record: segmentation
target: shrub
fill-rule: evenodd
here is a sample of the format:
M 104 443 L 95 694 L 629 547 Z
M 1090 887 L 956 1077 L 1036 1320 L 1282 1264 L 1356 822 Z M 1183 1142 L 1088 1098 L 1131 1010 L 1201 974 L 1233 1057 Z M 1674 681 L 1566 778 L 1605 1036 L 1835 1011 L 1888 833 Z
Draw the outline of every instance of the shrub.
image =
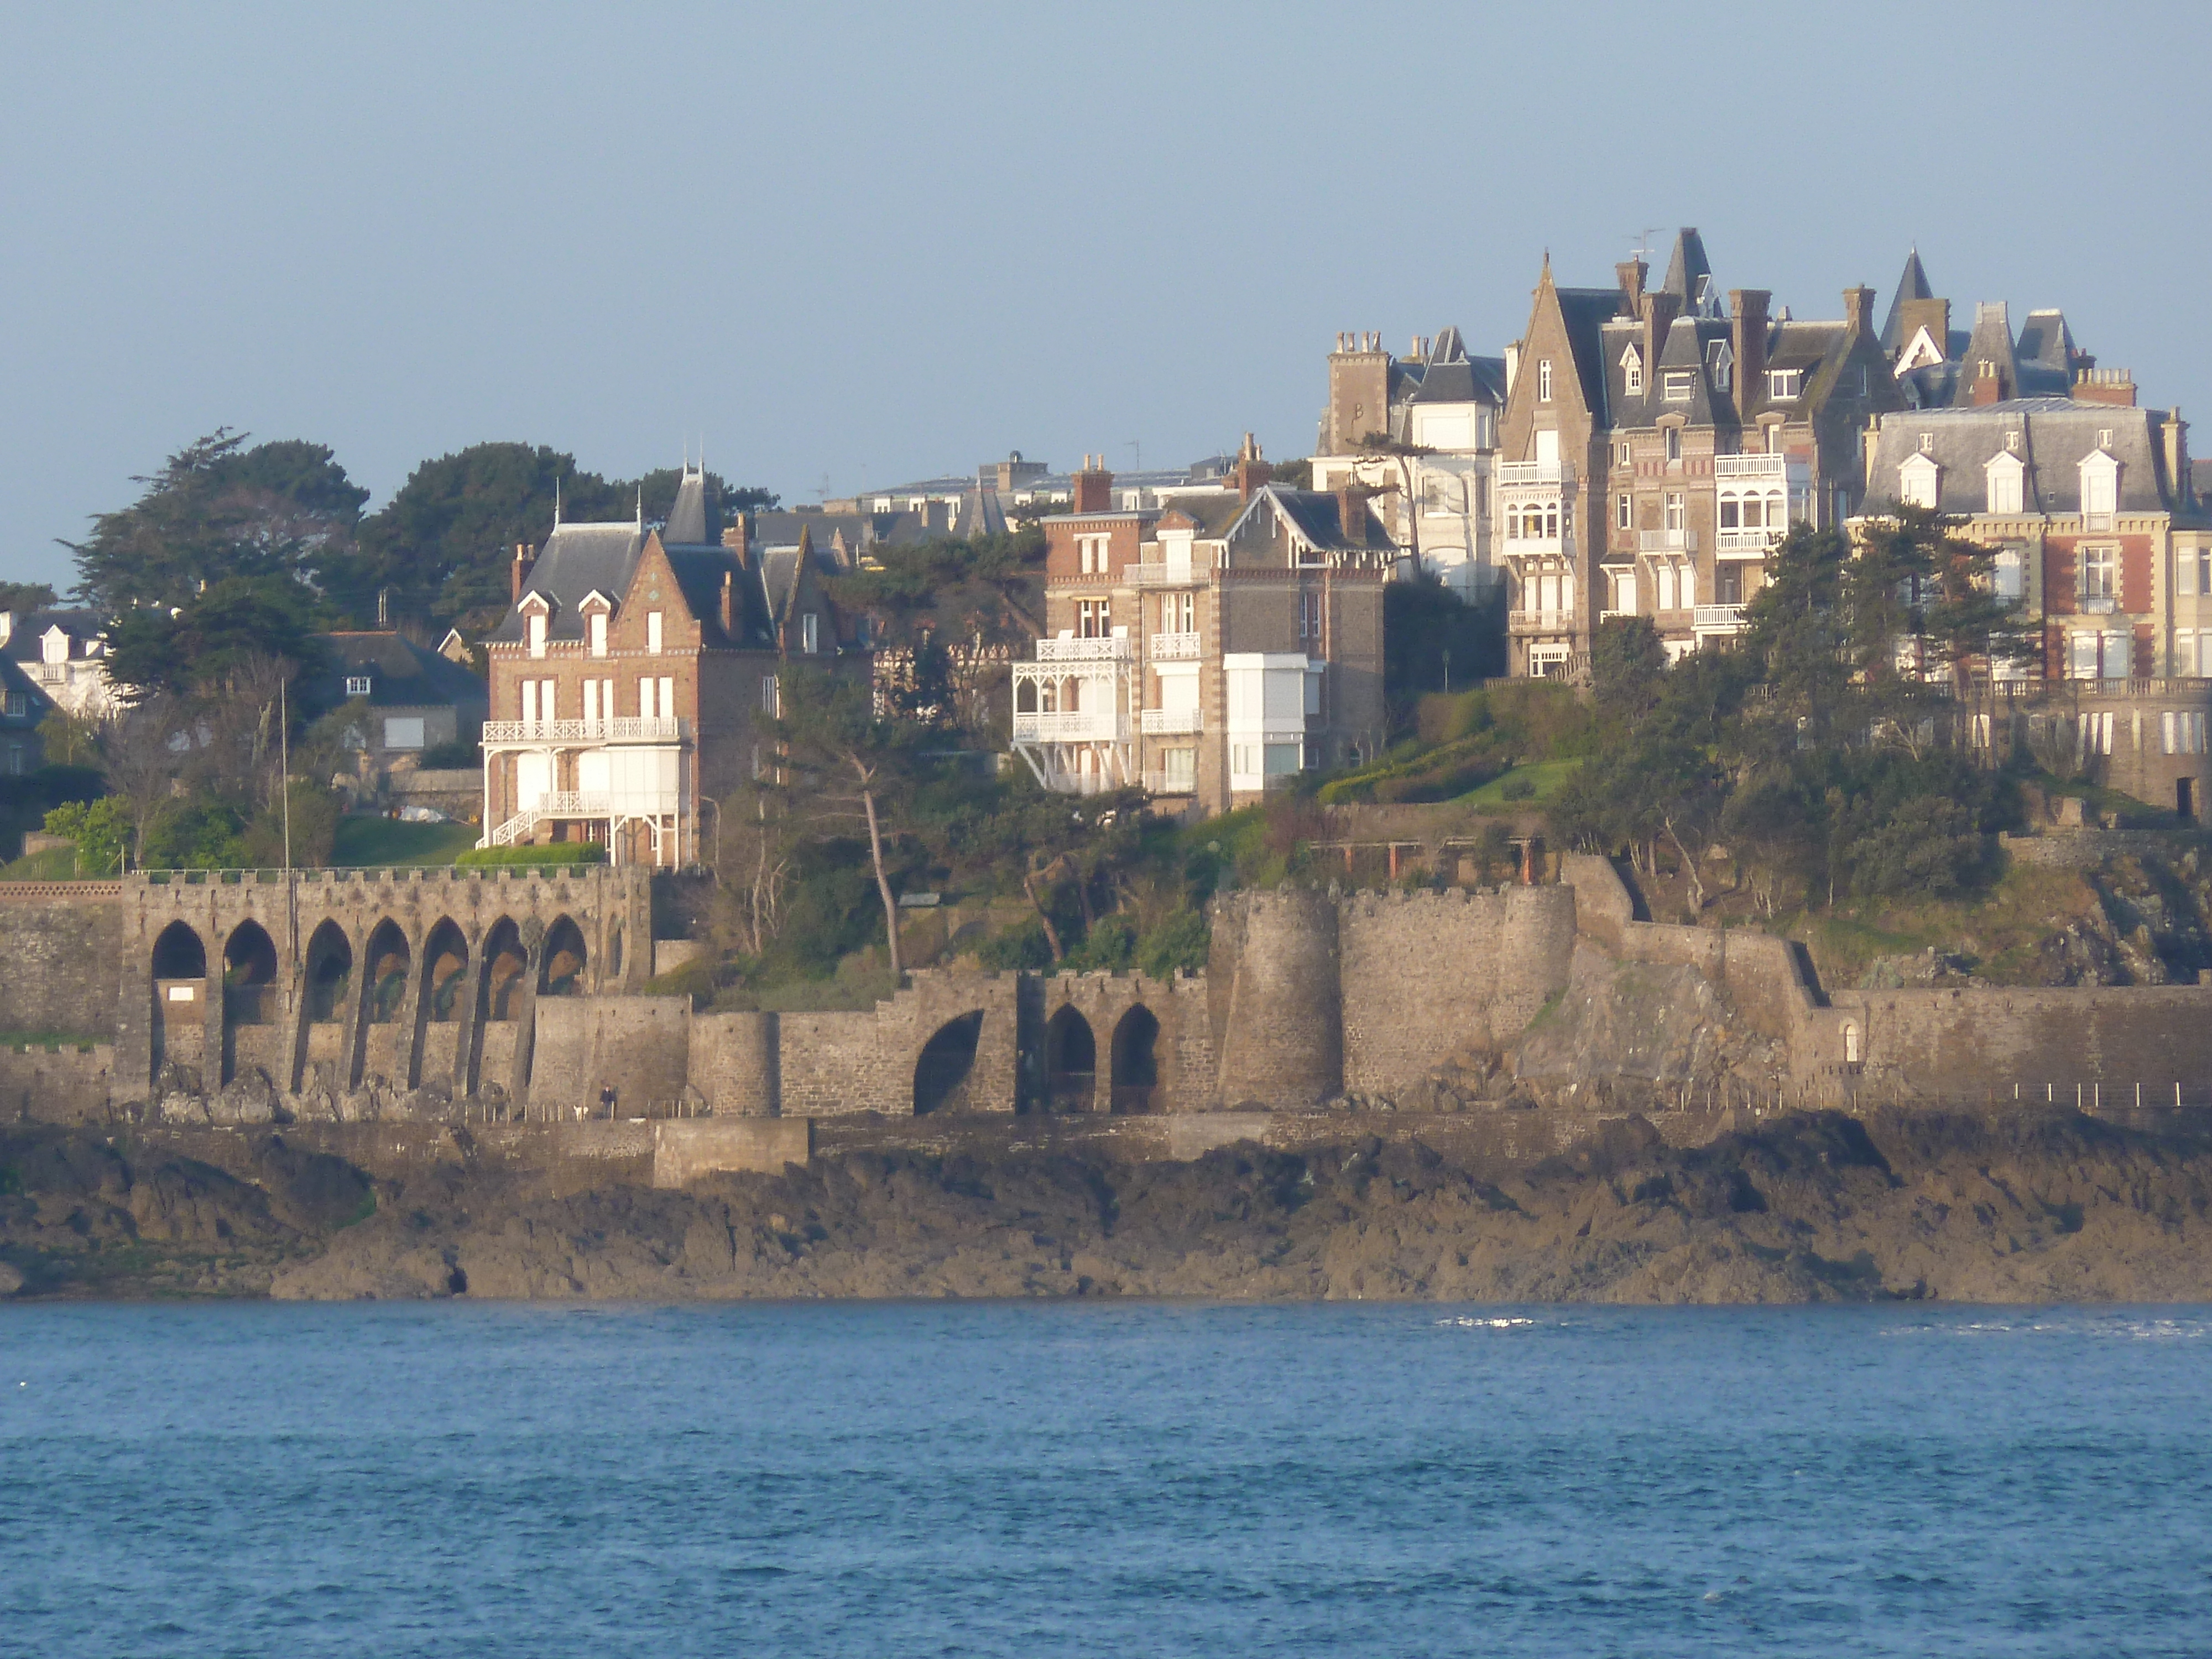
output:
M 1144 935 L 1136 946 L 1136 963 L 1150 976 L 1165 979 L 1177 969 L 1201 969 L 1206 966 L 1210 948 L 1210 927 L 1203 912 L 1187 908 L 1178 910 Z
M 1051 965 L 1051 952 L 1040 923 L 1033 917 L 1005 929 L 982 942 L 975 952 L 980 966 L 989 971 L 1041 970 Z

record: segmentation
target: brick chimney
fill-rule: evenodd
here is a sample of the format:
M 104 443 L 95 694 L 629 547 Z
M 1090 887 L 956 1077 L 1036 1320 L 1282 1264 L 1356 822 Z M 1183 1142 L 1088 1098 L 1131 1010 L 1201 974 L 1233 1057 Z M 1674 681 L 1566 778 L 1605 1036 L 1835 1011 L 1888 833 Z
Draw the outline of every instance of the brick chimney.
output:
M 750 568 L 749 552 L 753 527 L 753 514 L 747 511 L 734 514 L 732 522 L 725 527 L 721 537 L 722 545 L 736 553 L 739 568 Z
M 1679 297 L 1667 291 L 1645 292 L 1642 302 L 1643 344 L 1647 386 L 1656 391 L 1660 383 L 1658 366 L 1672 325 L 1681 307 Z
M 528 579 L 534 566 L 534 561 L 530 553 L 530 544 L 518 543 L 515 548 L 511 575 L 511 603 L 519 603 Z
M 2078 371 L 2070 392 L 2074 401 L 2120 407 L 2136 407 L 2136 391 L 2130 368 L 2105 369 L 2086 368 Z
M 1271 473 L 1253 434 L 1249 432 L 1244 434 L 1243 445 L 1231 471 L 1231 477 L 1241 501 L 1249 501 L 1258 489 L 1268 482 Z
M 1347 475 L 1336 489 L 1341 540 L 1351 545 L 1364 545 L 1367 538 L 1368 489 L 1356 477 Z
M 2162 428 L 2162 434 L 2170 495 L 2176 503 L 2187 503 L 2191 495 L 2191 465 L 2186 442 L 2187 427 L 2179 406 L 2169 410 Z
M 1105 467 L 1103 454 L 1095 456 L 1085 454 L 1084 467 L 1073 475 L 1071 511 L 1078 515 L 1110 513 L 1113 509 L 1112 487 L 1114 474 Z
M 1875 292 L 1873 289 L 1863 286 L 1854 286 L 1843 290 L 1845 322 L 1850 331 L 1856 334 L 1869 331 Z
M 1616 270 L 1618 281 L 1631 315 L 1640 315 L 1642 301 L 1649 275 L 1649 264 L 1641 258 L 1617 264 Z
M 1733 350 L 1737 376 L 1735 402 L 1739 416 L 1747 415 L 1764 399 L 1766 340 L 1771 291 L 1737 289 L 1729 292 Z

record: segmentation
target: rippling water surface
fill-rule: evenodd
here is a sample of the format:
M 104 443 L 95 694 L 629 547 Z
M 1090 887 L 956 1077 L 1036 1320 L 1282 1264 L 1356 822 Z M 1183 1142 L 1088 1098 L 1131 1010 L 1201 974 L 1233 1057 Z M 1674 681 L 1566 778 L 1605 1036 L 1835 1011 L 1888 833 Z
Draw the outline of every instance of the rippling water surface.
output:
M 2212 1321 L 2198 1310 L 1462 1310 L 1432 1306 L 946 1305 L 659 1308 L 495 1306 L 15 1307 L 0 1311 L 0 1650 L 27 1654 L 1426 1655 L 1431 1654 L 2203 1654 L 2212 1644 Z

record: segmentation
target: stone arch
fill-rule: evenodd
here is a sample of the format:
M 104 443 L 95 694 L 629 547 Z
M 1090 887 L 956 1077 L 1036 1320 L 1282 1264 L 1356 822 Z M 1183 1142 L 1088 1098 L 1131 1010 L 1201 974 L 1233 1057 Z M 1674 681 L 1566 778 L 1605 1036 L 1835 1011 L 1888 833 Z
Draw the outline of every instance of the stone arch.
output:
M 365 953 L 369 989 L 368 1015 L 370 1024 L 394 1024 L 399 1022 L 405 1002 L 412 954 L 404 933 L 397 922 L 386 918 L 372 932 Z
M 1846 1021 L 1842 1029 L 1844 1059 L 1846 1065 L 1856 1066 L 1862 1062 L 1861 1035 L 1859 1028 L 1856 1023 Z
M 1158 1082 L 1157 1045 L 1160 1028 L 1157 1018 L 1141 1002 L 1130 1006 L 1115 1026 L 1110 1044 L 1110 1110 L 1118 1113 L 1146 1113 L 1152 1109 Z
M 263 1024 L 274 1020 L 278 963 L 276 947 L 264 929 L 249 918 L 234 928 L 224 947 L 223 981 L 225 1019 L 229 1024 Z
M 914 1111 L 918 1116 L 950 1107 L 957 1110 L 969 1103 L 965 1084 L 974 1065 L 985 1011 L 976 1008 L 942 1024 L 924 1046 L 915 1063 L 913 1082 Z
M 465 992 L 470 957 L 468 944 L 459 927 L 449 918 L 441 918 L 429 933 L 423 948 L 423 1003 L 427 1023 L 448 1024 L 461 1021 L 466 1011 Z
M 547 933 L 543 945 L 538 994 L 550 996 L 583 994 L 587 955 L 582 930 L 570 916 L 558 915 Z
M 1048 1021 L 1044 1045 L 1047 1110 L 1056 1112 L 1086 1112 L 1091 1110 L 1096 1079 L 1096 1039 L 1088 1020 L 1072 1006 L 1064 1004 Z
M 521 994 L 528 967 L 528 957 L 515 922 L 509 917 L 501 917 L 487 935 L 483 951 L 483 970 L 477 1014 L 479 1022 L 514 1020 L 521 1012 Z
M 170 923 L 155 939 L 152 957 L 153 976 L 157 980 L 204 979 L 207 975 L 206 949 L 198 933 L 181 920 Z
M 344 1022 L 346 994 L 352 980 L 354 960 L 352 946 L 337 921 L 326 920 L 311 935 L 306 956 L 306 1013 L 309 1024 L 333 1024 Z

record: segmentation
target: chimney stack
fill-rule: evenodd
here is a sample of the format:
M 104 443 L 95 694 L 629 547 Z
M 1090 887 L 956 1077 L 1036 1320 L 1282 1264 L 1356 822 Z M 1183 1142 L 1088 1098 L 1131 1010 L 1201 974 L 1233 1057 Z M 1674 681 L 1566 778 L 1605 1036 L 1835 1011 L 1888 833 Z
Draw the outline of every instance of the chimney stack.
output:
M 1616 265 L 1617 278 L 1631 315 L 1640 315 L 1642 301 L 1649 275 L 1649 264 L 1640 258 L 1620 263 Z
M 1747 416 L 1764 400 L 1770 291 L 1749 289 L 1729 290 L 1732 341 L 1736 375 L 1735 402 L 1739 417 Z
M 1341 540 L 1353 545 L 1364 545 L 1367 538 L 1367 489 L 1355 476 L 1348 474 L 1336 487 Z
M 2085 368 L 2078 371 L 2071 390 L 2074 401 L 2120 407 L 2136 407 L 2136 393 L 2131 370 L 2125 368 Z
M 1076 514 L 1107 514 L 1113 510 L 1112 497 L 1113 473 L 1105 467 L 1103 453 L 1096 456 L 1085 454 L 1084 467 L 1073 476 L 1071 509 Z
M 1997 364 L 1984 358 L 1976 365 L 1978 371 L 1972 381 L 1970 400 L 1972 406 L 1984 407 L 1994 404 L 2003 400 L 2004 392 L 2003 381 Z
M 1870 331 L 1872 308 L 1875 295 L 1875 289 L 1863 286 L 1855 286 L 1843 290 L 1845 321 L 1851 333 L 1863 333 Z
M 2169 410 L 2163 425 L 2162 434 L 2171 498 L 2178 503 L 2187 503 L 2191 498 L 2191 465 L 2186 442 L 2186 424 L 2178 406 Z
M 1680 297 L 1668 291 L 1646 291 L 1642 299 L 1643 344 L 1647 385 L 1656 391 L 1662 382 L 1658 367 L 1673 322 L 1682 309 Z
M 1249 432 L 1244 434 L 1243 445 L 1231 472 L 1232 480 L 1241 500 L 1249 502 L 1258 489 L 1269 481 L 1270 470 L 1253 434 Z
M 511 603 L 519 603 L 534 564 L 530 556 L 530 544 L 526 543 L 517 543 L 512 568 L 511 592 Z

